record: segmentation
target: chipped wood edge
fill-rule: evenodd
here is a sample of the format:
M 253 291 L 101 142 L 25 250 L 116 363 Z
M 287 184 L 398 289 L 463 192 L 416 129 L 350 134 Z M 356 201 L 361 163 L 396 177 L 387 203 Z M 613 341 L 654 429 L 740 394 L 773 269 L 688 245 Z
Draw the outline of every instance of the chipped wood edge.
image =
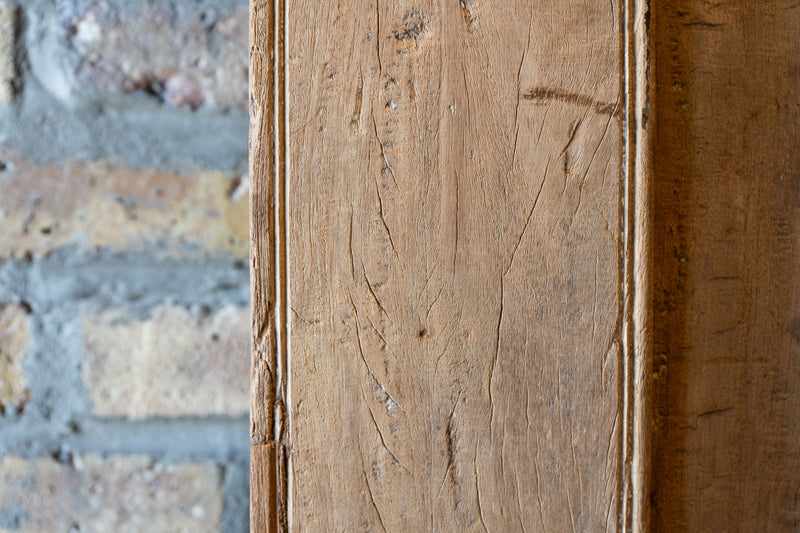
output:
M 251 299 L 252 342 L 251 347 L 251 472 L 250 529 L 253 533 L 289 531 L 291 483 L 289 432 L 289 333 L 288 328 L 289 290 L 289 259 L 287 251 L 288 215 L 286 204 L 289 183 L 287 150 L 286 67 L 287 44 L 285 36 L 286 20 L 285 0 L 250 0 L 250 135 L 249 140 Z
M 619 522 L 619 531 L 643 533 L 649 530 L 651 409 L 650 400 L 650 378 L 652 363 L 651 319 L 652 265 L 651 243 L 652 227 L 652 127 L 655 110 L 651 108 L 653 86 L 651 75 L 654 57 L 650 37 L 650 0 L 625 0 L 623 14 L 623 96 L 624 100 L 622 161 L 623 181 L 623 282 L 624 318 L 622 369 L 623 388 L 622 475 Z

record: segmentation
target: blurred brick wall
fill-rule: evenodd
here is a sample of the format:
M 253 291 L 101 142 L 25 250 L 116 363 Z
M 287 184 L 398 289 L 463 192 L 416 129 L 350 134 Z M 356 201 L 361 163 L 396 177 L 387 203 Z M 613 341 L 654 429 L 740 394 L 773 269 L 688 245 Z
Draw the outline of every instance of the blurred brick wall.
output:
M 247 531 L 249 354 L 247 152 L 247 0 L 0 0 L 0 531 L 133 532 Z

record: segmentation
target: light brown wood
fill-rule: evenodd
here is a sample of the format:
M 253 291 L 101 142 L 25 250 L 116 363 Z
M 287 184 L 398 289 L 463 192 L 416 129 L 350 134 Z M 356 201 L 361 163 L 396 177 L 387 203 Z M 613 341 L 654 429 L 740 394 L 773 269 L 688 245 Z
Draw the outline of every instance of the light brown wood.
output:
M 253 295 L 253 531 L 640 531 L 647 520 L 647 428 L 649 225 L 648 55 L 646 2 L 608 0 L 400 2 L 355 0 L 335 3 L 300 0 L 251 2 L 251 191 Z
M 655 4 L 658 121 L 655 141 L 656 207 L 656 302 L 655 325 L 658 425 L 654 437 L 654 494 L 653 531 L 797 531 L 800 526 L 800 326 L 800 211 L 798 142 L 799 106 L 800 9 L 795 1 L 733 1 L 667 0 Z

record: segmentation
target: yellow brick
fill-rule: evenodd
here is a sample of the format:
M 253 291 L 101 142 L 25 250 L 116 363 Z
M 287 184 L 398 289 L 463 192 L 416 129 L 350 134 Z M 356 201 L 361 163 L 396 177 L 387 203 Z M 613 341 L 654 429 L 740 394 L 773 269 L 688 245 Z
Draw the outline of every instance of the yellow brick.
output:
M 132 319 L 124 309 L 116 309 L 84 313 L 82 320 L 86 342 L 86 353 L 83 369 L 84 380 L 94 411 L 97 415 L 138 419 L 150 416 L 241 415 L 248 411 L 250 322 L 249 309 L 227 306 L 206 316 L 180 307 L 165 306 L 154 309 L 147 320 Z
M 27 398 L 27 387 L 22 366 L 26 353 L 29 336 L 26 312 L 22 307 L 14 305 L 0 305 L 0 405 L 5 406 L 22 404 Z
M 119 251 L 148 250 L 159 255 L 184 256 L 197 249 L 204 253 L 223 252 L 244 260 L 249 253 L 247 178 L 210 171 L 201 171 L 190 176 L 146 170 L 134 170 L 117 161 L 108 160 L 94 163 L 64 161 L 56 165 L 36 166 L 11 156 L 7 170 L 0 175 L 0 258 L 38 257 L 65 246 L 76 246 L 88 249 L 104 247 Z
M 219 532 L 222 509 L 222 500 L 219 472 L 215 465 L 208 463 L 169 465 L 158 464 L 143 456 L 128 456 L 106 459 L 92 455 L 76 457 L 67 465 L 49 458 L 30 461 L 15 457 L 0 458 L 0 531 L 12 531 L 22 533 L 88 531 L 96 533 L 171 532 Z

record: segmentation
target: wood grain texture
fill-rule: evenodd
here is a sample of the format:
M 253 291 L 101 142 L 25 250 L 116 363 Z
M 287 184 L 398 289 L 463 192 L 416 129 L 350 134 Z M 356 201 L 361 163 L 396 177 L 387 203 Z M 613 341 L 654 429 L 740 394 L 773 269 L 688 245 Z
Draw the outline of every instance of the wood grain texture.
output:
M 654 4 L 658 119 L 655 143 L 656 203 L 656 298 L 655 331 L 658 428 L 654 437 L 654 502 L 653 531 L 795 531 L 800 527 L 800 346 L 800 161 L 796 145 L 800 136 L 800 67 L 800 10 L 795 2 L 734 0 L 727 2 L 705 2 L 698 0 L 667 0 Z
M 596 531 L 641 530 L 646 518 L 646 413 L 649 191 L 644 178 L 648 164 L 646 3 L 614 0 L 401 2 L 354 0 L 335 3 L 253 0 L 251 41 L 251 190 L 254 351 L 253 396 L 253 527 L 255 531 Z

